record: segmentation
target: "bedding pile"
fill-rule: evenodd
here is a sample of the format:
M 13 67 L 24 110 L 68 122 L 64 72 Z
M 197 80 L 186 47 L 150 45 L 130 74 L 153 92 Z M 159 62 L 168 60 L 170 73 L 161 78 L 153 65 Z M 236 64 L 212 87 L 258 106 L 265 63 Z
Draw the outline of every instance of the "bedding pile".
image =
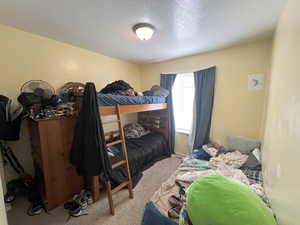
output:
M 136 96 L 138 95 L 136 91 L 134 91 L 134 88 L 128 83 L 122 80 L 117 80 L 119 81 L 115 81 L 111 83 L 110 83 L 103 88 L 100 92 L 100 93 L 105 94 L 124 95 L 129 96 Z
M 118 80 L 108 84 L 102 89 L 100 91 L 101 94 L 124 95 L 122 96 L 157 96 L 166 98 L 169 94 L 169 91 L 163 88 L 158 85 L 153 85 L 151 89 L 143 92 L 144 93 L 142 93 L 135 91 L 133 87 L 128 83 L 123 80 Z
M 180 183 L 187 190 L 194 181 L 200 178 L 214 176 L 220 176 L 232 179 L 245 185 L 257 195 L 271 211 L 269 202 L 264 191 L 261 171 L 260 152 L 258 148 L 251 151 L 247 154 L 244 154 L 237 150 L 228 150 L 221 146 L 214 144 L 210 144 L 202 147 L 202 149 L 194 150 L 193 152 L 182 158 L 182 162 L 177 169 L 167 181 L 163 183 L 153 196 L 151 200 L 153 204 L 161 214 L 169 219 L 173 222 L 180 222 L 180 225 L 189 225 L 193 224 L 189 220 L 185 205 L 185 198 L 182 198 L 182 206 L 180 210 L 176 209 L 177 214 L 174 215 L 174 207 L 171 206 L 170 199 L 174 196 L 178 197 L 180 189 L 177 184 Z M 147 216 L 145 215 L 148 213 L 146 208 L 144 215 L 143 225 L 151 224 Z

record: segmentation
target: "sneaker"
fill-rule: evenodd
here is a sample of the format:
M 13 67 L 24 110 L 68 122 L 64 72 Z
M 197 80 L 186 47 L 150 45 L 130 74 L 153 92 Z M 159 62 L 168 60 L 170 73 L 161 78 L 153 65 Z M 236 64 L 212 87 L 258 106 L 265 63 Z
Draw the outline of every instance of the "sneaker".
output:
M 38 215 L 42 213 L 43 206 L 39 204 L 32 204 L 29 208 L 27 212 L 27 213 L 29 216 L 33 216 Z
M 82 190 L 80 194 L 83 199 L 85 199 L 85 200 L 89 206 L 90 205 L 93 204 L 93 200 L 92 193 L 90 191 L 86 190 Z
M 88 206 L 88 202 L 86 200 L 83 196 L 80 195 L 82 194 L 77 194 L 79 195 L 74 195 L 73 200 L 74 201 L 80 205 L 81 207 L 81 209 L 85 210 Z
M 82 210 L 81 205 L 76 202 L 77 201 L 68 201 L 70 202 L 66 202 L 64 205 L 64 209 L 68 210 L 69 214 L 74 217 L 77 217 L 81 216 L 82 212 Z

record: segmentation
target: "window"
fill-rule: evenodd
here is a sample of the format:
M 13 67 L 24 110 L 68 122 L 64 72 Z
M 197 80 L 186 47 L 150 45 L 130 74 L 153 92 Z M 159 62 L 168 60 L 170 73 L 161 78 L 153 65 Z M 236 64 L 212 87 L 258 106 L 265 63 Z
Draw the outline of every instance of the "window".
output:
M 193 120 L 193 115 L 194 89 L 194 74 L 192 73 L 184 73 L 182 74 L 178 74 L 174 83 L 172 91 L 173 97 L 174 112 L 175 120 L 175 127 L 177 132 L 188 133 L 186 134 L 190 133 L 191 128 Z

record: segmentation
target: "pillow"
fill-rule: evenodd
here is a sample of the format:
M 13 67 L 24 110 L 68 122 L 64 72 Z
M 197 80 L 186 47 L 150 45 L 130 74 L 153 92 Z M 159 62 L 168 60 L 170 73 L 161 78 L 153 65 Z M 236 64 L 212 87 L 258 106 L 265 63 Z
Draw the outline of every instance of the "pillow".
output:
M 126 137 L 128 139 L 139 138 L 151 132 L 149 131 L 147 131 L 141 124 L 135 123 L 131 123 L 133 124 L 129 124 L 124 127 L 125 138 Z
M 233 150 L 237 150 L 244 154 L 248 154 L 253 150 L 260 147 L 260 143 L 259 141 L 243 137 L 237 136 L 231 136 L 231 135 L 227 137 L 227 142 L 228 148 Z
M 246 169 L 257 170 L 261 170 L 261 164 L 260 162 L 253 153 L 250 153 L 248 159 L 247 157 L 247 161 L 239 168 L 242 169 Z
M 245 185 L 238 181 L 218 175 L 211 175 L 213 176 L 203 177 L 196 180 L 189 186 L 187 193 L 187 211 L 192 224 L 199 225 L 209 225 L 207 224 L 216 225 L 239 225 L 243 224 L 252 225 L 277 225 L 276 221 L 271 211 L 255 192 Z
M 151 91 L 152 91 L 154 96 L 158 96 L 167 97 L 169 95 L 169 91 L 168 90 L 157 85 L 153 85 L 155 86 L 152 86 Z

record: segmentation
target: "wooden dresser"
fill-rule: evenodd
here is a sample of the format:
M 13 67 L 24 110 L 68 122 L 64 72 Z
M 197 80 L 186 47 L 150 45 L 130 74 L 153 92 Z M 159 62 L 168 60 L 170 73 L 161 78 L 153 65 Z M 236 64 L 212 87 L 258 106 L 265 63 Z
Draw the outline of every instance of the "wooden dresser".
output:
M 74 127 L 76 122 L 76 118 L 64 118 L 60 119 L 40 120 L 29 120 L 29 130 L 33 156 L 36 173 L 41 179 L 41 191 L 46 203 L 46 207 L 50 210 L 62 204 L 69 199 L 75 194 L 80 192 L 84 186 L 84 181 L 83 177 L 77 175 L 76 169 L 69 163 L 69 155 L 72 143 Z

